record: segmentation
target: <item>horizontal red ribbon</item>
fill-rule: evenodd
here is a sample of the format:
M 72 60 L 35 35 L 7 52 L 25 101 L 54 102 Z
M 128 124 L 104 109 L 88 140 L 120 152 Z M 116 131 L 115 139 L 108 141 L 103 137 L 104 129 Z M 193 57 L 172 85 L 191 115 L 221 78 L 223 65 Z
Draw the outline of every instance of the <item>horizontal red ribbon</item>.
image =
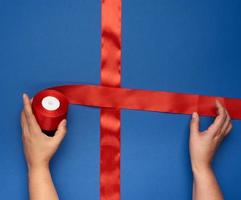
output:
M 213 96 L 209 96 L 194 94 L 177 93 L 173 92 L 157 91 L 145 90 L 133 89 L 121 88 L 107 87 L 91 85 L 71 85 L 67 86 L 63 86 L 51 88 L 62 93 L 66 96 L 70 103 L 75 104 L 79 104 L 89 106 L 124 109 L 139 110 L 162 112 L 185 114 L 192 114 L 193 112 L 197 112 L 203 116 L 216 116 L 215 101 L 218 100 L 226 107 L 230 114 L 231 118 L 236 119 L 241 119 L 241 99 L 223 97 Z
M 197 112 L 203 116 L 216 116 L 215 103 L 217 99 L 222 102 L 229 112 L 232 119 L 241 119 L 241 99 L 230 98 L 192 94 L 177 93 L 171 92 L 156 91 L 132 89 L 108 87 L 91 85 L 70 85 L 66 86 L 62 86 L 50 88 L 45 93 L 41 92 L 41 95 L 36 95 L 33 100 L 33 108 L 35 112 L 38 111 L 37 116 L 41 114 L 41 120 L 38 121 L 41 126 L 49 129 L 53 129 L 53 127 L 49 128 L 45 125 L 46 120 L 43 120 L 44 116 L 53 120 L 54 120 L 54 115 L 49 114 L 57 111 L 48 111 L 43 114 L 43 108 L 39 109 L 40 100 L 45 96 L 53 96 L 57 98 L 63 103 L 63 98 L 59 99 L 60 94 L 56 95 L 56 91 L 62 94 L 67 99 L 69 103 L 74 104 L 104 108 L 114 108 L 123 109 L 140 110 L 171 113 L 190 114 Z M 48 123 L 56 126 L 57 123 Z

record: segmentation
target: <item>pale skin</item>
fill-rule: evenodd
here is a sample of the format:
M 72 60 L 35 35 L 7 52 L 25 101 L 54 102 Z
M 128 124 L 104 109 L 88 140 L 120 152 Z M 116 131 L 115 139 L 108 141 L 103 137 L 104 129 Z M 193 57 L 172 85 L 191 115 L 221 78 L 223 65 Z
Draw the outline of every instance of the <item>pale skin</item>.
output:
M 23 100 L 24 108 L 21 115 L 22 136 L 22 140 L 24 145 L 24 149 L 25 157 L 27 162 L 28 170 L 29 190 L 29 194 L 30 200 L 58 200 L 59 198 L 52 180 L 51 175 L 49 168 L 49 163 L 52 157 L 57 150 L 66 133 L 66 120 L 61 121 L 56 132 L 54 137 L 49 137 L 44 134 L 41 130 L 33 114 L 31 106 L 31 102 L 28 96 L 24 93 Z
M 193 200 L 223 200 L 224 198 L 213 171 L 212 168 L 212 161 L 215 154 L 220 144 L 226 136 L 231 132 L 232 126 L 229 114 L 225 108 L 223 107 L 221 103 L 217 101 L 216 103 L 217 111 L 217 116 L 214 121 L 212 125 L 208 127 L 208 129 L 202 132 L 199 131 L 199 117 L 197 113 L 193 113 L 193 114 L 190 126 L 190 154 L 194 179 L 193 186 Z
M 50 161 L 60 145 L 66 134 L 66 120 L 61 121 L 56 132 L 54 137 L 48 137 L 42 132 L 36 120 L 31 107 L 31 101 L 25 93 L 23 96 L 23 101 L 24 107 L 21 116 L 22 138 L 25 156 L 28 168 L 29 190 L 29 194 L 30 200 L 59 200 L 58 195 L 53 182 L 50 171 L 49 166 Z M 228 134 L 232 128 L 230 117 L 226 109 L 218 102 L 216 102 L 217 112 L 217 116 L 212 124 L 208 129 L 203 132 L 199 132 L 199 117 L 197 113 L 193 113 L 192 119 L 190 125 L 190 153 L 193 175 L 194 179 L 193 184 L 193 200 L 223 200 L 223 196 L 212 169 L 212 160 L 219 145 Z

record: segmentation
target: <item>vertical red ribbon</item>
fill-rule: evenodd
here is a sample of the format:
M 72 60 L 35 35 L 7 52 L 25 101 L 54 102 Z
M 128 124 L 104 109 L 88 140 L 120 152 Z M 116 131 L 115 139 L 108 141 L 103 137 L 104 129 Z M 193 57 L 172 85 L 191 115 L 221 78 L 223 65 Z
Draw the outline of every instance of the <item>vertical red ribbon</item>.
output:
M 120 200 L 120 109 L 102 108 L 100 115 L 100 200 Z M 121 0 L 102 0 L 101 7 L 102 7 L 101 12 L 101 85 L 105 86 L 116 87 L 120 87 L 121 83 Z

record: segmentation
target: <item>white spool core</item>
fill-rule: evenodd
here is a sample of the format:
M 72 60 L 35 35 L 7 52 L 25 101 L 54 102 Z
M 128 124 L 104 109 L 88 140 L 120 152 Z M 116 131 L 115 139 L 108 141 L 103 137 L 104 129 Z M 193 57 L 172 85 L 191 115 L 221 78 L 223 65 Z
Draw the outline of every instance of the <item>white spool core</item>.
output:
M 52 111 L 57 110 L 60 106 L 60 101 L 56 98 L 52 96 L 47 96 L 43 98 L 42 101 L 42 106 L 47 110 Z

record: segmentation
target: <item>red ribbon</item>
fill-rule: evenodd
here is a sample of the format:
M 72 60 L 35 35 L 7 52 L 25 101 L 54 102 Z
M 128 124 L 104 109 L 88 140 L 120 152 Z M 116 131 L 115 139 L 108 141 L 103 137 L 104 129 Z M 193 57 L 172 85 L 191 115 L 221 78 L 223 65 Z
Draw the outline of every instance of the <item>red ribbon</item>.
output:
M 52 131 L 56 130 L 58 125 L 61 121 L 62 120 L 66 118 L 68 109 L 69 102 L 68 101 L 64 94 L 61 93 L 56 90 L 44 90 L 35 95 L 33 99 L 32 104 L 33 111 L 38 122 L 42 130 L 48 131 Z M 44 108 L 42 104 L 43 99 L 48 96 L 54 97 L 59 100 L 60 104 L 60 106 L 57 110 L 51 111 Z
M 197 94 L 186 94 L 170 92 L 153 91 L 132 89 L 120 88 L 121 76 L 121 0 L 102 0 L 102 10 L 101 55 L 101 86 L 91 85 L 73 85 L 53 87 L 42 91 L 35 96 L 32 103 L 33 111 L 40 126 L 43 130 L 50 131 L 56 130 L 60 121 L 66 117 L 69 103 L 82 105 L 99 107 L 101 108 L 100 123 L 101 136 L 100 141 L 101 152 L 100 157 L 100 200 L 120 200 L 120 113 L 120 109 L 129 109 L 150 111 L 174 113 L 189 114 L 196 112 L 204 116 L 215 116 L 216 113 L 214 104 L 216 99 L 219 99 L 226 107 L 230 114 L 231 118 L 236 119 L 241 119 L 241 99 L 236 99 L 220 97 L 196 95 Z M 60 106 L 55 110 L 46 110 L 42 104 L 43 99 L 48 96 L 56 97 L 60 102 Z
M 120 200 L 120 125 L 120 111 L 117 107 L 107 108 L 102 107 L 100 114 L 100 200 Z M 101 85 L 109 87 L 120 87 L 121 81 L 121 0 L 102 0 L 102 7 L 101 14 L 102 18 L 101 23 Z
M 214 96 L 207 96 L 195 94 L 189 94 L 169 92 L 144 90 L 121 88 L 109 87 L 93 85 L 66 85 L 64 86 L 53 87 L 42 91 L 35 96 L 32 103 L 33 109 L 40 125 L 45 130 L 56 130 L 58 122 L 61 120 L 58 113 L 61 113 L 62 119 L 66 116 L 66 113 L 63 116 L 63 112 L 67 112 L 66 105 L 67 103 L 87 106 L 98 107 L 106 109 L 122 109 L 139 110 L 170 113 L 185 114 L 192 114 L 193 112 L 197 112 L 202 116 L 216 116 L 215 101 L 218 100 L 226 107 L 232 119 L 241 119 L 241 99 L 229 98 Z M 55 111 L 46 111 L 41 104 L 42 99 L 47 96 L 53 96 L 60 100 L 62 106 Z M 47 118 L 49 125 L 44 124 L 47 122 L 42 119 Z M 52 120 L 57 122 L 49 122 Z

